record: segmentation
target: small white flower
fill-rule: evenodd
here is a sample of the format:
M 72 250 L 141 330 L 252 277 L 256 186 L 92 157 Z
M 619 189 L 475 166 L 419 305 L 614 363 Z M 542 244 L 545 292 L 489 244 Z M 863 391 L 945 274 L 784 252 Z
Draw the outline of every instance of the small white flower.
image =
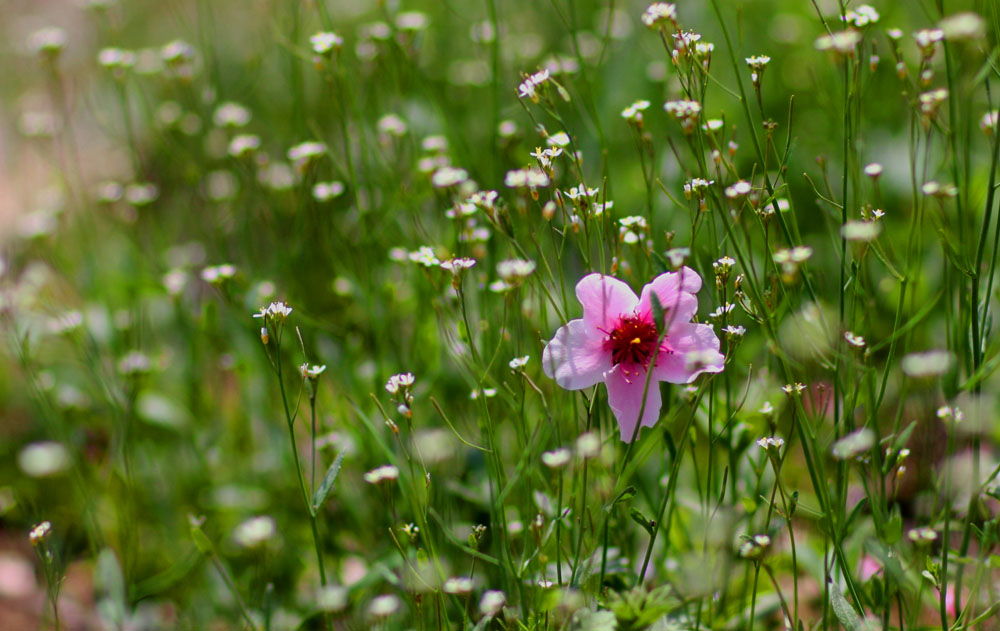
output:
M 944 31 L 940 29 L 922 29 L 915 32 L 913 36 L 919 48 L 921 48 L 926 58 L 933 53 L 934 45 L 944 39 Z
M 65 47 L 67 42 L 67 37 L 66 32 L 62 28 L 49 26 L 40 29 L 30 34 L 27 41 L 28 47 L 33 53 L 43 55 L 54 57 L 60 54 Z
M 793 384 L 786 384 L 781 388 L 784 393 L 789 396 L 800 396 L 801 394 L 806 388 L 805 383 L 797 382 Z
M 291 147 L 287 152 L 287 156 L 290 161 L 301 167 L 322 156 L 327 153 L 327 144 L 317 141 L 307 141 Z
M 301 375 L 305 379 L 317 380 L 327 367 L 326 365 L 309 365 L 308 363 L 304 363 L 298 367 Z
M 760 534 L 747 539 L 739 548 L 739 556 L 743 558 L 754 559 L 761 557 L 771 544 L 771 540 L 768 535 Z
M 211 266 L 203 268 L 200 275 L 205 282 L 212 284 L 218 284 L 235 276 L 236 272 L 236 267 L 228 263 L 223 265 Z
M 665 111 L 676 119 L 681 123 L 682 129 L 685 133 L 691 133 L 694 129 L 702 110 L 702 106 L 699 102 L 691 100 L 676 100 L 665 102 L 664 107 Z
M 599 189 L 595 188 L 589 188 L 582 184 L 581 184 L 577 187 L 571 187 L 570 190 L 565 192 L 565 196 L 574 201 L 580 199 L 586 201 L 597 198 Z
M 239 158 L 247 155 L 255 151 L 260 148 L 261 142 L 259 136 L 248 134 L 235 136 L 229 143 L 228 152 L 230 156 Z
M 258 313 L 254 314 L 253 317 L 262 319 L 266 322 L 282 323 L 290 314 L 293 309 L 282 301 L 271 302 L 267 307 L 261 307 Z
M 880 15 L 874 8 L 864 3 L 853 10 L 849 10 L 840 18 L 847 24 L 860 28 L 873 24 L 879 21 Z
M 417 11 L 406 11 L 399 13 L 396 17 L 396 27 L 402 31 L 409 31 L 413 32 L 423 30 L 428 26 L 429 18 L 425 13 Z
M 866 342 L 864 338 L 850 331 L 844 331 L 844 337 L 845 341 L 852 346 L 859 348 L 863 348 L 865 346 Z
M 745 58 L 747 65 L 752 69 L 758 72 L 763 70 L 772 59 L 766 55 L 759 55 Z
M 620 226 L 619 235 L 622 241 L 627 244 L 631 245 L 638 244 L 648 230 L 648 225 L 645 218 L 641 216 L 629 216 L 619 219 Z
M 71 457 L 68 449 L 60 443 L 51 441 L 30 443 L 18 453 L 17 460 L 20 468 L 27 476 L 41 478 L 55 475 L 67 469 L 71 463 Z
M 160 53 L 163 60 L 169 64 L 178 64 L 190 61 L 194 58 L 195 52 L 194 47 L 182 40 L 174 40 L 163 46 Z
M 259 516 L 248 519 L 237 526 L 233 534 L 234 541 L 244 548 L 257 548 L 273 537 L 277 531 L 276 525 L 274 519 L 269 516 Z
M 565 148 L 571 144 L 570 136 L 566 133 L 561 131 L 546 137 L 546 143 L 553 147 Z
M 468 172 L 464 169 L 449 166 L 445 166 L 436 170 L 431 177 L 431 183 L 436 188 L 449 188 L 457 186 L 468 179 Z
M 949 371 L 954 361 L 954 355 L 946 350 L 931 350 L 931 351 L 912 353 L 906 355 L 902 358 L 901 365 L 903 372 L 911 378 L 925 378 L 943 375 Z
M 436 256 L 432 248 L 426 246 L 421 246 L 415 251 L 409 253 L 408 257 L 410 261 L 426 267 L 434 267 L 439 265 L 440 261 Z
M 860 41 L 862 36 L 859 32 L 853 29 L 847 29 L 819 37 L 815 42 L 816 49 L 823 51 L 832 50 L 840 54 L 846 55 L 850 55 L 854 53 L 856 46 Z
M 751 185 L 748 181 L 740 180 L 725 189 L 725 194 L 727 198 L 734 199 L 748 195 L 752 189 Z
M 343 45 L 343 39 L 335 33 L 331 32 L 319 32 L 309 37 L 312 50 L 318 55 L 327 55 L 334 51 L 339 51 Z
M 722 329 L 728 339 L 732 340 L 741 338 L 745 335 L 746 331 L 745 327 L 741 326 L 728 325 Z
M 562 147 L 556 146 L 542 150 L 539 146 L 535 151 L 530 153 L 531 156 L 535 158 L 542 169 L 547 169 L 551 168 L 554 159 L 563 153 Z
M 699 178 L 693 178 L 693 179 L 684 184 L 684 194 L 687 199 L 691 198 L 692 194 L 696 194 L 700 200 L 704 195 L 704 191 L 716 182 Z
M 548 186 L 550 182 L 548 177 L 544 172 L 537 168 L 527 168 L 508 171 L 505 175 L 505 185 L 509 188 L 543 188 Z
M 947 421 L 961 422 L 964 418 L 964 414 L 958 407 L 948 406 L 940 406 L 936 413 L 937 417 L 943 421 L 949 422 Z
M 544 452 L 541 457 L 543 464 L 547 467 L 553 469 L 557 469 L 565 467 L 570 462 L 571 454 L 570 450 L 565 448 L 562 448 L 551 451 Z
M 980 16 L 971 12 L 961 12 L 942 19 L 938 25 L 946 40 L 960 40 L 979 39 L 985 36 L 985 20 Z
M 858 221 L 850 220 L 841 227 L 841 234 L 844 239 L 848 241 L 862 241 L 860 242 L 872 241 L 878 237 L 882 229 L 882 225 L 874 221 Z M 877 210 L 872 212 L 875 220 L 882 216 L 882 211 Z
M 470 392 L 470 399 L 475 400 L 481 396 L 487 398 L 491 398 L 496 396 L 497 392 L 497 388 L 484 388 L 482 391 L 475 389 Z
M 213 123 L 218 127 L 243 127 L 247 125 L 251 119 L 252 115 L 249 109 L 242 105 L 234 102 L 223 102 L 215 110 L 213 114 Z
M 456 275 L 460 274 L 463 270 L 473 268 L 477 262 L 473 259 L 469 258 L 453 258 L 453 259 L 441 262 L 440 267 L 445 270 L 451 272 Z
M 541 87 L 547 84 L 550 78 L 550 72 L 546 68 L 528 76 L 525 79 L 518 87 L 518 94 L 519 98 L 527 98 L 535 102 L 539 101 L 538 100 L 537 90 Z
M 485 616 L 495 616 L 501 611 L 506 602 L 505 594 L 501 591 L 497 590 L 488 590 L 482 596 L 479 607 L 481 613 Z
M 415 376 L 411 373 L 399 373 L 391 376 L 387 382 L 385 388 L 390 394 L 396 394 L 401 390 L 404 392 L 415 383 Z
M 339 181 L 331 181 L 329 182 L 319 182 L 314 185 L 312 189 L 312 194 L 315 199 L 320 202 L 325 202 L 335 198 L 343 194 L 345 190 L 344 184 Z
M 601 446 L 600 436 L 594 432 L 586 432 L 578 437 L 575 442 L 575 450 L 578 456 L 583 459 L 591 459 L 596 457 L 600 454 Z
M 926 527 L 910 529 L 907 534 L 909 539 L 916 544 L 921 545 L 925 545 L 937 540 L 938 536 L 936 532 L 932 528 Z
M 376 597 L 371 600 L 368 606 L 368 614 L 374 618 L 385 618 L 391 616 L 399 610 L 401 603 L 398 597 L 392 594 L 385 594 Z
M 158 198 L 159 192 L 158 188 L 155 184 L 146 182 L 128 184 L 124 189 L 124 198 L 127 203 L 139 207 L 149 205 Z
M 149 372 L 151 368 L 151 362 L 147 355 L 139 351 L 131 351 L 123 356 L 118 363 L 118 371 L 125 376 L 129 376 L 141 374 Z
M 135 65 L 135 54 L 131 51 L 126 50 L 114 47 L 108 47 L 99 51 L 98 56 L 98 64 L 105 68 L 120 73 L 127 69 Z
M 398 115 L 389 113 L 383 116 L 378 120 L 376 126 L 379 133 L 389 136 L 396 137 L 401 137 L 407 133 L 407 125 Z
M 771 449 L 780 450 L 784 445 L 784 440 L 780 437 L 766 437 L 758 440 L 757 445 L 766 451 Z
M 668 23 L 675 23 L 677 18 L 676 7 L 673 3 L 658 2 L 654 2 L 647 7 L 642 16 L 642 20 L 643 24 L 652 29 L 657 28 Z
M 461 576 L 463 577 L 451 577 L 445 580 L 441 589 L 446 593 L 456 595 L 466 595 L 472 592 L 473 586 L 472 578 Z
M 708 119 L 703 126 L 703 129 L 706 131 L 714 132 L 722 129 L 724 125 L 724 121 L 720 119 Z
M 389 482 L 397 480 L 399 476 L 398 468 L 393 465 L 383 465 L 367 472 L 363 476 L 364 481 L 370 484 L 379 484 L 383 482 Z
M 691 254 L 690 248 L 684 247 L 679 248 L 673 248 L 664 252 L 671 265 L 675 268 L 680 268 Z
M 731 303 L 726 303 L 721 305 L 714 311 L 708 314 L 708 318 L 713 319 L 721 319 L 726 315 L 732 312 L 735 308 L 735 304 Z
M 736 261 L 732 258 L 728 256 L 724 256 L 719 259 L 713 263 L 713 268 L 716 272 L 723 271 L 728 271 L 735 265 Z
M 524 260 L 515 258 L 502 261 L 497 264 L 497 274 L 506 282 L 516 282 L 524 279 L 530 276 L 536 270 L 536 263 L 531 260 Z
M 509 361 L 509 367 L 516 371 L 524 368 L 530 359 L 530 356 L 526 355 L 527 356 L 517 357 Z
M 632 121 L 638 121 L 642 119 L 642 112 L 650 107 L 650 101 L 646 100 L 639 100 L 627 107 L 622 111 L 621 116 L 627 120 Z
M 879 177 L 883 173 L 883 168 L 881 164 L 877 163 L 870 163 L 864 167 L 864 174 L 874 179 Z
M 847 435 L 835 442 L 832 448 L 833 457 L 839 460 L 845 460 L 854 458 L 868 452 L 875 444 L 875 433 L 870 429 L 866 427 L 855 431 Z
M 51 523 L 46 520 L 33 527 L 29 533 L 29 539 L 32 545 L 37 546 L 47 538 L 51 532 Z
M 980 127 L 982 131 L 988 135 L 991 135 L 997 126 L 998 120 L 1000 120 L 1000 111 L 996 110 L 985 113 L 980 122 Z

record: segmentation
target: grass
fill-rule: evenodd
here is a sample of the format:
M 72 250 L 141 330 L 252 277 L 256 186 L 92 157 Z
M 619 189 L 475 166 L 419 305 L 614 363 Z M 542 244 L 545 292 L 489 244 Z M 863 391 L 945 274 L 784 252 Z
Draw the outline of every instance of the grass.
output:
M 14 71 L 3 89 L 10 197 L 0 261 L 0 316 L 6 341 L 0 374 L 0 526 L 2 551 L 0 626 L 38 628 L 461 629 L 996 629 L 998 616 L 997 341 L 992 331 L 1000 224 L 994 219 L 1000 146 L 995 111 L 1000 14 L 990 2 L 883 3 L 876 11 L 844 2 L 721 2 L 674 7 L 568 0 L 466 4 L 244 3 L 193 1 L 152 6 L 96 2 L 60 11 L 12 2 L 0 56 Z M 591 272 L 619 278 L 638 292 L 656 277 L 693 272 L 702 280 L 694 317 L 720 346 L 681 351 L 676 293 L 653 293 L 650 334 L 637 323 L 619 345 L 612 333 L 595 348 L 684 373 L 666 381 L 644 368 L 623 400 L 599 382 L 575 391 L 552 369 L 563 326 L 583 313 L 576 285 Z M 652 427 L 618 426 L 623 404 L 656 414 Z M 27 567 L 38 579 L 17 591 L 14 573 Z

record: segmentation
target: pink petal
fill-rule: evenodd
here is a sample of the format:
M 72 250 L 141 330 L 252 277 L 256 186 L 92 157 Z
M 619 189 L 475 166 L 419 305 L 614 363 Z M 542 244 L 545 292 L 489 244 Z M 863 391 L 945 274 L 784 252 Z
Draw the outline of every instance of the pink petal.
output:
M 616 326 L 621 315 L 634 313 L 638 302 L 636 295 L 626 283 L 610 276 L 595 273 L 586 276 L 579 281 L 576 287 L 576 296 L 584 308 L 583 320 L 588 328 L 588 335 L 604 338 Z
M 655 292 L 666 312 L 667 322 L 671 325 L 678 322 L 689 322 L 697 311 L 698 302 L 694 295 L 701 287 L 702 282 L 700 276 L 692 268 L 684 267 L 677 272 L 669 272 L 659 275 L 643 288 L 639 303 L 639 311 L 645 313 L 652 313 L 651 293 Z M 660 322 L 656 326 L 663 326 Z
M 704 324 L 682 323 L 672 325 L 665 342 L 665 346 L 658 355 L 654 369 L 654 378 L 672 383 L 691 383 L 699 375 L 706 372 L 715 373 L 723 371 L 724 357 L 719 351 L 720 343 L 711 325 Z M 673 353 L 665 353 L 668 349 Z
M 616 417 L 620 428 L 621 440 L 625 442 L 631 442 L 639 417 L 640 408 L 642 404 L 647 372 L 641 366 L 620 364 L 607 373 L 605 380 L 608 391 L 609 404 Z M 641 426 L 652 427 L 658 421 L 661 404 L 660 386 L 654 375 L 650 380 L 641 422 Z
M 588 328 L 583 319 L 577 319 L 558 329 L 554 337 L 545 347 L 542 357 L 543 371 L 561 387 L 572 390 L 582 389 L 596 384 L 603 380 L 605 372 L 612 368 L 610 353 L 603 349 L 603 338 L 588 335 Z

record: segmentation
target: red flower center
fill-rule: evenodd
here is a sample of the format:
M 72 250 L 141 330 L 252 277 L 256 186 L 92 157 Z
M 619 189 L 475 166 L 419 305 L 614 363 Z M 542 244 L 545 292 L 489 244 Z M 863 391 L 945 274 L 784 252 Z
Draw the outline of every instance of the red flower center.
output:
M 623 363 L 640 364 L 647 367 L 650 359 L 655 351 L 658 335 L 656 327 L 651 320 L 641 315 L 621 316 L 616 327 L 609 332 L 604 344 L 604 351 L 611 351 L 613 366 Z

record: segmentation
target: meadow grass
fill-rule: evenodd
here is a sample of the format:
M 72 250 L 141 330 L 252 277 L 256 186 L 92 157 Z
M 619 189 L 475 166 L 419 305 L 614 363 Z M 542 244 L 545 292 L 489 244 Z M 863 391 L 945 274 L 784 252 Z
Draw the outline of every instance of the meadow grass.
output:
M 839 0 L 666 3 L 578 0 L 471 3 L 188 1 L 156 4 L 89 0 L 76 4 L 6 3 L 0 58 L 10 70 L 0 92 L 6 206 L 0 263 L 0 313 L 5 341 L 0 378 L 0 627 L 60 629 L 506 629 L 626 630 L 999 629 L 1000 582 L 996 308 L 998 116 L 1000 10 L 994 2 L 884 2 L 874 7 Z

